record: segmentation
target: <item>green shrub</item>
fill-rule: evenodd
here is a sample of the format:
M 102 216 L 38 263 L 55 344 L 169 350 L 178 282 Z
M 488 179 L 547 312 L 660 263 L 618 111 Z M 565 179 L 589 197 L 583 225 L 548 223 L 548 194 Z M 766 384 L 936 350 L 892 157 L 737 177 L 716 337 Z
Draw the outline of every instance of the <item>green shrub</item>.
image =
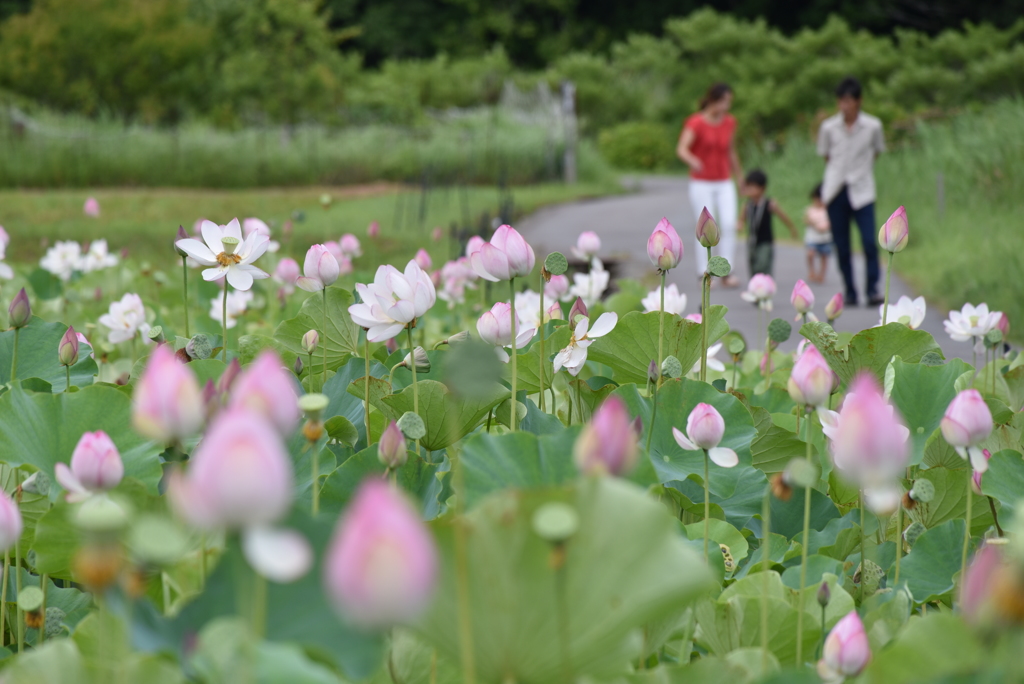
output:
M 607 161 L 617 168 L 636 170 L 661 170 L 671 167 L 675 161 L 674 151 L 676 138 L 675 131 L 662 124 L 651 122 L 629 122 L 603 130 L 598 137 L 598 146 Z

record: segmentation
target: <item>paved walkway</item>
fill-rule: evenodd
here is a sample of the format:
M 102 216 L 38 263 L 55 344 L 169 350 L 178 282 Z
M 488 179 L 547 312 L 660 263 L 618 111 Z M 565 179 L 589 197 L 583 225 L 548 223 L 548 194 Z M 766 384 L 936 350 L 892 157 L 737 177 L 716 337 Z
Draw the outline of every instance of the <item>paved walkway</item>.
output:
M 670 272 L 669 277 L 688 298 L 686 313 L 699 311 L 700 291 L 694 256 L 695 216 L 689 205 L 685 177 L 645 177 L 630 182 L 639 187 L 635 193 L 547 207 L 519 221 L 516 226 L 532 244 L 540 258 L 556 249 L 568 255 L 580 232 L 591 229 L 602 238 L 602 257 L 621 261 L 619 276 L 640 279 L 653 289 L 658 281 L 646 253 L 646 242 L 657 222 L 665 215 L 684 238 L 685 250 L 682 264 Z M 727 320 L 732 328 L 740 331 L 750 343 L 758 334 L 758 309 L 739 298 L 748 278 L 745 243 L 737 248 L 733 270 L 743 285 L 735 289 L 716 287 L 711 294 L 712 304 L 725 304 L 729 309 Z M 808 275 L 803 246 L 776 243 L 774 275 L 778 288 L 773 316 L 792 320 L 796 314 L 788 299 L 797 280 Z M 942 347 L 947 357 L 956 356 L 969 359 L 971 345 L 952 342 L 944 331 L 942 323 L 946 313 L 929 307 L 922 329 L 931 333 Z M 837 331 L 858 331 L 878 324 L 880 317 L 877 307 L 848 307 L 835 324 Z M 814 310 L 822 320 L 824 306 L 834 294 L 844 290 L 834 255 L 829 262 L 825 284 L 811 285 L 816 299 Z M 895 273 L 891 285 L 891 302 L 912 292 Z M 862 257 L 856 256 L 854 265 L 857 282 L 863 287 L 864 267 Z M 781 349 L 792 350 L 800 339 L 794 325 L 794 335 Z M 885 270 L 883 265 L 880 289 L 884 287 Z M 790 215 L 800 215 L 794 209 Z

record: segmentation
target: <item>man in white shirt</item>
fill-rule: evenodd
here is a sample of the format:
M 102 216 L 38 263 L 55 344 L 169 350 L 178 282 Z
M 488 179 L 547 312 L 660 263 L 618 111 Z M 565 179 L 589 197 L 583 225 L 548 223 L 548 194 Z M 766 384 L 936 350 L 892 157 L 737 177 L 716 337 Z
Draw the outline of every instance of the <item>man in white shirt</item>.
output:
M 836 90 L 839 112 L 821 123 L 818 136 L 818 154 L 825 157 L 826 165 L 822 187 L 822 200 L 826 204 L 836 247 L 838 263 L 845 283 L 845 302 L 847 306 L 855 306 L 859 303 L 851 264 L 850 221 L 854 220 L 860 233 L 866 264 L 865 294 L 868 306 L 878 306 L 884 301 L 878 292 L 879 270 L 875 217 L 876 190 L 873 169 L 875 159 L 885 148 L 882 125 L 879 119 L 861 111 L 861 84 L 854 77 L 845 77 Z

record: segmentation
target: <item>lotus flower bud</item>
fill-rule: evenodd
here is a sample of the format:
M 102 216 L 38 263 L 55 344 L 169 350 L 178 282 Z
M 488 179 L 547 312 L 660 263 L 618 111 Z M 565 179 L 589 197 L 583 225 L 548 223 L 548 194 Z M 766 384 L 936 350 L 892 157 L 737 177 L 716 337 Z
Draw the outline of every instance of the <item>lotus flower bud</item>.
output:
M 273 350 L 264 350 L 236 381 L 228 404 L 230 408 L 243 407 L 266 418 L 284 435 L 288 435 L 294 430 L 299 419 L 298 400 L 294 382 L 283 367 L 279 356 Z
M 413 260 L 419 265 L 422 270 L 427 271 L 432 267 L 432 260 L 428 252 L 424 249 L 420 248 L 416 253 Z
M 1008 317 L 1004 312 L 1000 312 L 999 318 L 996 323 L 996 329 L 1001 331 L 1003 340 L 1009 339 L 1010 325 Z
M 378 221 L 372 221 L 368 224 L 367 231 L 367 236 L 372 239 L 378 237 L 380 232 L 380 225 Z
M 359 240 L 354 234 L 346 233 L 339 239 L 339 245 L 343 254 L 350 258 L 355 258 L 362 255 L 361 246 Z
M 577 297 L 571 308 L 567 319 L 570 325 L 574 327 L 576 326 L 579 317 L 589 317 L 588 310 L 585 304 L 581 298 Z
M 697 221 L 696 230 L 696 236 L 699 242 L 703 247 L 707 248 L 716 246 L 720 240 L 720 231 L 717 224 L 706 207 L 703 208 Z
M 413 362 L 415 365 L 416 373 L 425 373 L 429 372 L 431 368 L 431 364 L 426 351 L 423 347 L 416 346 L 411 354 L 407 354 L 403 360 L 402 365 L 411 370 Z
M 818 672 L 826 681 L 857 676 L 867 665 L 872 658 L 869 643 L 862 623 L 856 611 L 851 611 L 834 626 L 825 641 L 822 658 L 818 664 Z
M 344 618 L 358 627 L 369 629 L 385 629 L 394 625 L 412 622 L 427 608 L 434 591 L 438 570 L 438 556 L 434 541 L 419 515 L 401 493 L 380 480 L 367 480 L 362 484 L 338 525 L 327 550 L 324 565 L 324 581 L 328 595 Z
M 217 385 L 217 391 L 222 394 L 230 392 L 237 378 L 241 372 L 241 366 L 237 358 L 234 358 L 225 369 L 220 378 Z
M 831 441 L 833 460 L 842 475 L 853 483 L 863 487 L 878 482 L 890 481 L 901 474 L 909 463 L 909 451 L 907 445 L 909 431 L 896 417 L 894 409 L 886 400 L 873 376 L 863 373 L 854 379 L 836 420 L 827 423 L 823 415 L 823 429 Z
M 301 274 L 300 268 L 297 262 L 293 259 L 287 257 L 280 260 L 275 268 L 274 275 L 275 279 L 287 285 L 294 285 L 297 279 Z
M 660 370 L 658 367 L 656 360 L 652 359 L 648 367 L 648 381 L 652 383 L 656 383 L 660 377 Z
M 440 242 L 444 235 L 442 227 L 438 226 L 435 226 L 431 233 L 431 237 L 434 242 Z
M 828 321 L 830 323 L 839 318 L 843 312 L 844 308 L 844 298 L 842 293 L 836 293 L 825 306 L 825 314 Z
M 791 398 L 797 405 L 814 406 L 824 406 L 828 401 L 833 385 L 833 372 L 823 357 L 814 345 L 809 344 L 794 365 L 788 383 L 788 390 Z
M 304 365 L 301 358 L 297 356 L 294 364 L 293 365 L 293 371 L 296 377 L 300 377 L 304 369 Z
M 571 286 L 568 278 L 564 275 L 553 275 L 545 286 L 544 291 L 545 296 L 549 298 L 559 300 L 567 294 Z
M 713 406 L 701 402 L 692 411 L 687 422 L 687 433 L 692 441 L 699 447 L 703 449 L 710 449 L 718 445 L 724 436 L 725 425 L 721 415 Z
M 301 340 L 302 347 L 306 352 L 308 354 L 312 354 L 317 350 L 319 341 L 319 335 L 317 331 L 311 329 L 304 334 Z
M 68 493 L 68 501 L 81 501 L 96 492 L 109 490 L 117 486 L 123 478 L 124 468 L 120 454 L 109 436 L 102 431 L 84 433 L 77 444 L 71 458 L 70 469 L 64 463 L 56 463 L 55 474 L 58 481 Z
M 133 425 L 140 434 L 164 444 L 169 444 L 192 436 L 202 425 L 204 414 L 202 397 L 195 377 L 187 367 L 178 361 L 167 345 L 160 345 L 154 351 L 134 390 L 133 397 Z
M 533 269 L 535 264 L 535 255 L 533 249 L 515 229 L 508 225 L 502 225 L 495 232 L 490 241 L 480 244 L 479 249 L 469 255 L 472 268 L 480 277 L 493 282 L 503 281 L 528 275 Z
M 236 529 L 271 524 L 287 513 L 293 497 L 293 472 L 291 460 L 279 435 L 261 414 L 236 406 L 221 412 L 193 453 L 186 473 L 175 472 L 168 483 L 168 498 L 176 514 L 200 529 Z
M 822 582 L 822 583 L 817 593 L 817 601 L 822 608 L 825 608 L 829 604 L 831 596 L 831 592 L 827 582 Z
M 303 268 L 303 275 L 297 278 L 295 282 L 301 289 L 311 292 L 321 291 L 336 281 L 340 274 L 340 265 L 338 260 L 325 244 L 317 244 L 310 247 L 306 255 Z
M 66 366 L 73 366 L 78 361 L 79 351 L 79 339 L 72 325 L 64 334 L 59 344 L 58 353 L 60 364 Z
M 979 446 L 991 433 L 994 427 L 992 415 L 984 399 L 978 390 L 968 389 L 957 394 L 949 405 L 940 423 L 940 428 L 944 438 L 964 459 L 969 456 L 973 470 L 984 473 L 987 469 L 987 460 Z
M 580 259 L 589 260 L 600 252 L 601 248 L 601 241 L 598 235 L 592 231 L 584 231 L 578 236 L 576 245 L 572 250 L 574 254 Z
M 905 249 L 909 236 L 909 229 L 907 215 L 904 207 L 900 206 L 889 218 L 879 230 L 878 238 L 880 246 L 885 250 L 891 253 L 896 253 Z
M 800 315 L 805 315 L 814 307 L 814 294 L 804 280 L 800 279 L 795 284 L 791 297 L 791 303 Z
M 564 316 L 560 305 L 556 300 L 545 310 L 545 321 L 554 320 L 563 320 Z
M 608 474 L 622 476 L 631 471 L 635 465 L 638 455 L 638 438 L 624 402 L 618 396 L 609 396 L 594 413 L 590 421 L 582 430 L 574 446 L 574 458 L 578 469 L 585 474 Z
M 647 253 L 653 265 L 661 272 L 667 271 L 675 267 L 681 261 L 684 250 L 682 240 L 673 226 L 666 218 L 662 218 L 652 233 L 647 244 Z
M 1000 568 L 1004 561 L 1001 546 L 992 544 L 985 544 L 975 555 L 967 569 L 960 588 L 959 609 L 965 620 L 970 623 L 975 623 L 979 622 L 987 605 L 991 603 L 993 586 Z
M 378 446 L 378 458 L 387 468 L 392 469 L 400 467 L 406 463 L 408 453 L 405 438 L 397 423 L 392 420 L 382 434 Z
M 27 326 L 31 318 L 32 314 L 29 299 L 24 287 L 14 297 L 9 307 L 9 324 L 11 328 L 21 328 Z
M 184 258 L 188 256 L 187 253 L 182 250 L 177 246 L 177 241 L 190 238 L 186 230 L 180 224 L 177 233 L 172 244 L 176 252 L 180 257 Z
M 100 216 L 100 206 L 98 201 L 93 197 L 89 197 L 85 202 L 83 208 L 84 214 L 94 218 Z
M 6 551 L 12 548 L 19 539 L 23 529 L 23 522 L 19 507 L 6 492 L 0 491 L 0 549 Z

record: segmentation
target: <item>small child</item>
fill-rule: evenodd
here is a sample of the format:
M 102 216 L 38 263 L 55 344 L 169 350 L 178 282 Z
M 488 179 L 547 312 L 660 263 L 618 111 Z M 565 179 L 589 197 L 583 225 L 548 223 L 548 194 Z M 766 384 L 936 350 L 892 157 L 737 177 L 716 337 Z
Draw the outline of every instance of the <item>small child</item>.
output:
M 831 254 L 833 241 L 827 209 L 822 200 L 821 195 L 822 184 L 819 183 L 811 192 L 812 204 L 805 209 L 804 214 L 805 229 L 804 240 L 807 251 L 808 278 L 811 283 L 824 283 L 828 259 Z M 820 269 L 816 272 L 815 267 L 816 260 L 820 265 Z
M 741 216 L 740 231 L 749 230 L 748 246 L 750 276 L 761 273 L 771 275 L 774 259 L 772 215 L 777 216 L 786 225 L 795 240 L 798 236 L 795 225 L 776 201 L 766 196 L 767 176 L 761 169 L 754 169 L 747 174 L 741 193 L 747 198 Z

